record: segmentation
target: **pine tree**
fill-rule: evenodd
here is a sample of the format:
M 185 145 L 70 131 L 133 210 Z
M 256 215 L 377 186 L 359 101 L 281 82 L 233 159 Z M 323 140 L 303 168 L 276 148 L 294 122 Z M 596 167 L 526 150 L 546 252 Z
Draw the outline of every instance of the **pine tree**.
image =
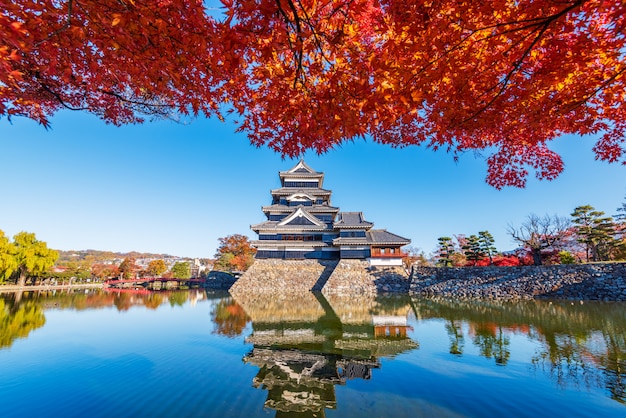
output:
M 585 245 L 586 253 L 586 261 L 606 261 L 612 258 L 614 254 L 620 245 L 619 241 L 615 239 L 616 226 L 612 217 L 606 217 L 604 212 L 595 210 L 591 205 L 584 205 L 575 208 L 571 215 L 575 224 L 579 242 Z
M 472 262 L 472 265 L 476 265 L 478 261 L 483 258 L 483 254 L 482 254 L 480 241 L 478 236 L 474 235 L 470 235 L 467 239 L 465 245 L 461 246 L 468 261 L 468 262 Z
M 489 258 L 490 265 L 493 264 L 493 255 L 497 254 L 497 250 L 495 246 L 495 241 L 493 237 L 490 232 L 485 230 L 486 231 L 480 231 L 478 236 L 480 245 L 480 249 L 483 255 Z
M 454 246 L 452 240 L 452 238 L 448 237 L 438 237 L 437 261 L 437 265 L 441 267 L 448 267 L 452 265 L 452 261 L 451 257 L 454 253 Z

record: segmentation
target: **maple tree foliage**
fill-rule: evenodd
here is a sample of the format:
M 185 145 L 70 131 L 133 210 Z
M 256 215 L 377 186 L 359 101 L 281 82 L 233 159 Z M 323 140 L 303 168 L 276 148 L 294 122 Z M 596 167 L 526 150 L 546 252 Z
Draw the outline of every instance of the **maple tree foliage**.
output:
M 246 271 L 254 262 L 254 257 L 256 253 L 256 249 L 252 247 L 250 242 L 247 236 L 239 234 L 234 234 L 218 239 L 219 246 L 215 254 L 216 261 L 213 269 L 227 271 Z
M 221 115 L 233 111 L 254 145 L 267 146 L 291 158 L 311 149 L 321 153 L 361 136 L 396 147 L 420 144 L 458 154 L 472 149 L 489 152 L 487 180 L 493 187 L 523 186 L 530 171 L 541 179 L 553 179 L 564 169 L 562 159 L 545 144 L 561 134 L 600 134 L 594 150 L 598 159 L 626 163 L 625 64 L 626 3 L 619 0 L 500 0 L 479 2 L 466 0 L 222 0 L 222 15 L 216 18 L 207 13 L 202 0 L 24 0 L 19 2 L 0 0 L 0 115 L 23 115 L 48 125 L 50 115 L 62 108 L 83 109 L 115 124 L 139 122 L 145 117 L 167 117 L 177 114 Z

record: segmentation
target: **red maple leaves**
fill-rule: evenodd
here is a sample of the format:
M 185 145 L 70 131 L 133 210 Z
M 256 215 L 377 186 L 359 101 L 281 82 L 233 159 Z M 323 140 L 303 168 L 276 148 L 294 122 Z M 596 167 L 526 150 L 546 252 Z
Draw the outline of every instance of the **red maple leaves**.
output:
M 541 179 L 553 179 L 563 170 L 562 160 L 545 145 L 558 135 L 603 133 L 594 149 L 599 159 L 625 163 L 625 59 L 626 5 L 620 1 L 583 0 L 569 1 L 534 0 L 482 2 L 451 0 L 435 2 L 405 0 L 223 0 L 223 20 L 217 20 L 207 14 L 201 0 L 137 1 L 128 0 L 0 1 L 0 115 L 24 115 L 47 125 L 49 116 L 61 108 L 85 109 L 114 124 L 140 122 L 144 116 L 167 117 L 177 114 L 219 115 L 225 109 L 241 116 L 240 130 L 247 133 L 253 144 L 272 148 L 286 156 L 296 156 L 310 148 L 322 153 L 348 140 L 363 136 L 396 147 L 418 144 L 454 151 L 489 150 L 487 182 L 498 188 L 509 185 L 523 186 L 530 169 Z

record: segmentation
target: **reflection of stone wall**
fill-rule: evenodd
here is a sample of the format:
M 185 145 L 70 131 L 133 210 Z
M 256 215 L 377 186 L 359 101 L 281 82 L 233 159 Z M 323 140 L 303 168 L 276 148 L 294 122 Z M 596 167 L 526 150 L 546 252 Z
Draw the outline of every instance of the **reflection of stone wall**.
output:
M 249 292 L 241 292 L 233 295 L 234 300 L 241 306 L 253 322 L 275 323 L 286 322 L 315 322 L 326 313 L 313 293 L 307 291 L 298 293 L 292 292 L 261 292 L 257 293 Z
M 324 296 L 335 313 L 339 318 L 343 324 L 361 324 L 365 323 L 372 324 L 373 315 L 379 316 L 400 317 L 406 321 L 410 308 L 408 296 L 406 300 L 402 299 L 404 303 L 400 302 L 394 303 L 386 303 L 385 299 L 380 299 L 372 295 L 360 295 L 356 298 L 355 295 L 345 294 L 331 293 Z
M 417 295 L 432 296 L 507 299 L 527 299 L 552 298 L 590 300 L 613 300 L 626 301 L 626 263 L 610 263 L 602 264 L 507 267 L 480 267 L 446 268 L 420 267 L 415 269 L 410 292 Z

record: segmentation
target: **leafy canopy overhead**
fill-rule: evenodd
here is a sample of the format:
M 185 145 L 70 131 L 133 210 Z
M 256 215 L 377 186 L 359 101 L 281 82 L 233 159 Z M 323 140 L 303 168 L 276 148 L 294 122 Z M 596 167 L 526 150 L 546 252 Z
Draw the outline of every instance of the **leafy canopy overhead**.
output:
M 222 111 L 233 112 L 240 117 L 240 128 L 256 146 L 267 146 L 289 157 L 297 156 L 309 148 L 322 153 L 355 138 L 364 137 L 396 147 L 419 144 L 456 153 L 472 150 L 489 151 L 487 182 L 496 187 L 523 186 L 530 169 L 541 179 L 554 179 L 563 169 L 562 159 L 545 145 L 559 135 L 601 133 L 594 150 L 598 159 L 626 163 L 625 64 L 626 3 L 619 0 L 501 0 L 491 1 L 447 0 L 222 0 L 222 14 L 217 19 L 206 12 L 203 0 L 27 0 L 0 2 L 0 116 L 23 115 L 47 125 L 52 114 L 63 108 L 87 110 L 114 124 L 138 122 L 147 117 L 199 114 L 222 117 Z

